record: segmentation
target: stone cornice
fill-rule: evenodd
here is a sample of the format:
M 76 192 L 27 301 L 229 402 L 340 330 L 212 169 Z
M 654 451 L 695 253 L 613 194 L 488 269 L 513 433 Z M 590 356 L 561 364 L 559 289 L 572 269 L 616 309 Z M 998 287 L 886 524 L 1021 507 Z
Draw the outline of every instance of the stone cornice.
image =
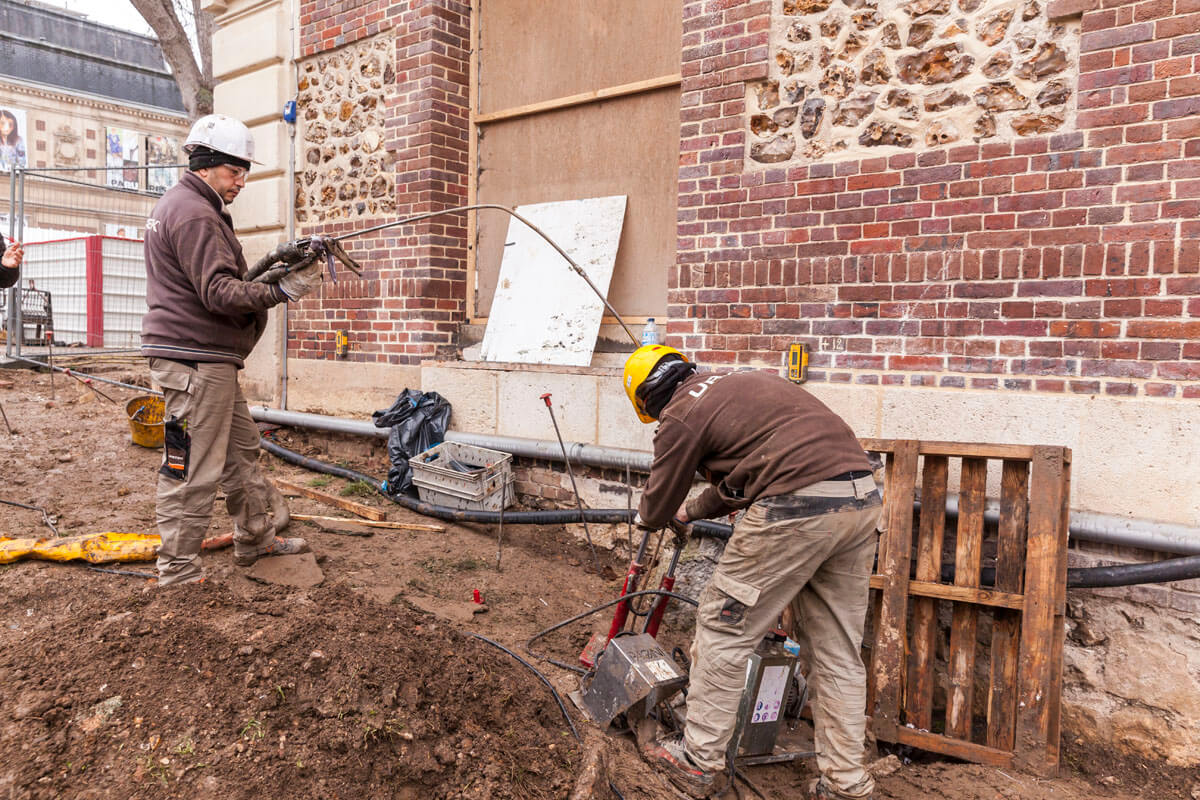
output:
M 5 88 L 17 93 L 75 105 L 83 105 L 108 113 L 132 115 L 146 120 L 179 125 L 186 125 L 189 120 L 186 112 L 172 112 L 128 102 L 117 102 L 95 95 L 71 92 L 55 87 L 18 81 L 8 76 L 0 76 L 0 87 Z

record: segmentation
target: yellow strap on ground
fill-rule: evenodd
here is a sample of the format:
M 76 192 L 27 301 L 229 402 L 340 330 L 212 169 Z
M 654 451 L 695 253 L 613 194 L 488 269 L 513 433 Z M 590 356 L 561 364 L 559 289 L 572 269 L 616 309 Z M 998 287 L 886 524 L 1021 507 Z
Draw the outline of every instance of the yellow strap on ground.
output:
M 161 538 L 156 534 L 127 533 L 123 532 L 105 532 L 96 534 L 68 537 L 21 538 L 7 539 L 0 537 L 0 564 L 10 563 L 25 558 L 58 561 L 83 560 L 92 563 L 147 561 L 155 559 Z

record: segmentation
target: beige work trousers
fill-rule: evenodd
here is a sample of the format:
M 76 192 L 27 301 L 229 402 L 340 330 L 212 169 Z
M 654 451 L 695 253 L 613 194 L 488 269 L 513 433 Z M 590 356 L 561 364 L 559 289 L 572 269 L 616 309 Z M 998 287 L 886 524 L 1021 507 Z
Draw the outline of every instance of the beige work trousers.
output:
M 190 443 L 187 473 L 183 480 L 158 473 L 156 517 L 161 542 L 157 562 L 160 586 L 187 580 L 200 574 L 199 555 L 211 522 L 212 509 L 218 487 L 225 493 L 228 511 L 235 523 L 234 547 L 252 547 L 270 540 L 275 534 L 270 508 L 275 492 L 258 470 L 259 432 L 238 385 L 238 367 L 227 363 L 198 363 L 195 368 L 168 359 L 149 359 L 151 378 L 163 388 L 166 408 L 165 420 L 174 418 L 185 424 Z
M 813 658 L 808 681 L 812 691 L 818 769 L 829 786 L 847 797 L 868 797 L 875 786 L 864 765 L 866 671 L 860 655 L 881 506 L 873 479 L 867 477 L 852 481 L 822 481 L 791 495 L 763 499 L 751 505 L 734 531 L 710 581 L 700 596 L 690 678 L 685 733 L 686 751 L 702 770 L 723 771 L 745 682 L 748 657 L 790 603 Z

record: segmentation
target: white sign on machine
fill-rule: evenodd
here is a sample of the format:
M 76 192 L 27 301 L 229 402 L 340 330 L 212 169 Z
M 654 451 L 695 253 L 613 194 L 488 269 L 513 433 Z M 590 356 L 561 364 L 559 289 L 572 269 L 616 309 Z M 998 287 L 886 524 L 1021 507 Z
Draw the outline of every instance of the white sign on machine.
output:
M 604 309 L 602 301 L 551 245 L 518 219 L 512 218 L 509 223 L 496 289 L 481 350 L 482 360 L 489 361 L 579 366 L 590 365 Z M 626 205 L 626 196 L 615 196 L 520 206 L 514 210 L 535 225 L 562 248 L 584 270 L 598 291 L 607 295 L 612 276 Z

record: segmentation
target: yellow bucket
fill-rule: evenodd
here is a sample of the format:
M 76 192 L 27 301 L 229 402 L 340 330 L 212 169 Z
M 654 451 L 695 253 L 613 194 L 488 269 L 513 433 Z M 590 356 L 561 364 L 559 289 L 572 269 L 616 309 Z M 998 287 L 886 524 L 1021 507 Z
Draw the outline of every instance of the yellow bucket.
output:
M 132 398 L 126 405 L 133 443 L 148 448 L 158 448 L 163 446 L 164 440 L 163 418 L 165 411 L 165 404 L 162 398 L 150 395 Z

